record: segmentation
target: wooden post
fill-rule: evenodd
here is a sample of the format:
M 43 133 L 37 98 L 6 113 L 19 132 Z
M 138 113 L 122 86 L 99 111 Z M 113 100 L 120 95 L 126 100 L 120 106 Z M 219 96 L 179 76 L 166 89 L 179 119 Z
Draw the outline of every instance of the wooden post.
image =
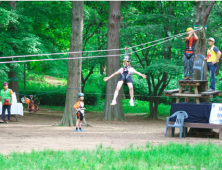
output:
M 219 129 L 219 140 L 222 140 L 222 129 Z
M 167 137 L 172 137 L 172 128 L 170 127 L 168 127 L 167 132 Z

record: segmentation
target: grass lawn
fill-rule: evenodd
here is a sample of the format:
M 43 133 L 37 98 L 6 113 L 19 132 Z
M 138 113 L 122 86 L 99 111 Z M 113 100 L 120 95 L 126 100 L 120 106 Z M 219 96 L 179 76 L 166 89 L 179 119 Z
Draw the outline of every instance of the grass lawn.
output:
M 222 169 L 222 147 L 218 145 L 207 143 L 209 144 L 197 144 L 193 145 L 187 144 L 180 144 L 170 143 L 166 145 L 161 145 L 155 146 L 148 144 L 146 146 L 136 147 L 132 145 L 127 148 L 120 150 L 114 150 L 111 148 L 105 148 L 101 145 L 94 150 L 83 150 L 61 151 L 46 150 L 44 151 L 33 151 L 30 153 L 12 153 L 6 156 L 0 155 L 0 165 L 1 169 L 14 169 L 18 170 L 31 169 L 97 169 L 124 169 L 128 170 L 141 169 L 213 169 L 217 170 Z

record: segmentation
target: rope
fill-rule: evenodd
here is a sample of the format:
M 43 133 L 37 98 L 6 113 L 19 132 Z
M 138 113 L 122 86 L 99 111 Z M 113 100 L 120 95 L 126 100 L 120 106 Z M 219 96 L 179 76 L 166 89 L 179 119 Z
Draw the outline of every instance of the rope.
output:
M 125 48 L 122 48 L 118 49 L 114 49 L 102 50 L 86 51 L 69 52 L 60 53 L 56 53 L 42 54 L 40 54 L 26 55 L 14 56 L 10 56 L 0 57 L 0 59 L 11 58 L 31 57 L 42 56 L 55 55 L 70 54 L 86 53 L 102 52 L 113 51 L 121 50 L 125 50 Z M 138 45 L 133 46 L 128 48 L 129 49 L 135 48 L 136 47 L 145 45 L 150 44 L 154 42 L 155 42 L 163 40 L 168 39 L 171 37 L 179 37 L 183 35 L 187 34 L 187 32 L 183 32 L 185 33 L 182 33 L 175 35 L 167 37 L 160 39 L 145 43 Z M 200 28 L 196 30 L 194 31 L 196 31 L 200 29 L 202 28 Z M 96 55 L 95 57 L 97 57 Z
M 14 93 L 20 95 L 24 96 L 28 96 L 32 95 L 35 96 L 39 96 L 43 95 L 57 92 L 66 90 L 68 89 L 62 89 L 60 90 L 48 92 L 37 94 L 28 94 L 16 93 L 16 92 Z M 157 96 L 143 95 L 135 95 L 133 96 L 138 96 L 139 98 L 139 96 L 152 98 L 153 97 L 159 98 L 163 97 L 170 98 L 175 98 L 177 97 L 162 96 Z M 102 94 L 106 96 L 108 95 L 109 96 L 113 96 L 114 94 L 97 93 L 84 93 L 85 95 L 89 94 L 88 95 L 98 94 Z M 124 95 L 125 96 L 131 96 L 128 94 L 118 94 L 118 96 Z M 74 89 L 81 89 L 79 88 L 71 88 Z
M 62 91 L 69 89 L 82 89 L 80 88 L 64 88 L 66 89 L 62 89 L 54 91 L 47 92 L 36 94 L 35 95 L 35 96 L 39 96 L 43 95 L 57 92 Z M 135 95 L 133 96 L 136 96 L 140 97 L 138 96 L 153 98 L 151 97 L 160 98 L 164 98 L 162 97 L 167 98 L 178 98 L 174 96 L 159 96 L 143 95 Z M 93 95 L 97 94 L 102 95 L 100 94 L 107 96 L 107 95 L 111 96 L 109 95 L 113 96 L 114 94 L 98 93 L 85 93 L 83 94 Z M 212 98 L 209 100 L 211 100 L 218 101 L 216 100 L 221 101 L 222 99 L 222 98 Z M 25 96 L 29 96 L 32 94 L 28 94 L 16 93 L 15 91 L 16 94 Z M 127 96 L 131 96 L 128 94 L 118 94 L 120 96 L 122 95 Z M 38 92 L 42 92 L 44 91 L 40 91 Z M 25 90 L 28 91 L 30 90 Z
M 72 60 L 78 59 L 93 58 L 101 58 L 108 57 L 121 56 L 126 54 L 116 54 L 114 55 L 109 55 L 101 56 L 97 56 L 81 57 L 68 58 L 64 58 L 48 59 L 42 59 L 32 60 L 28 60 L 12 61 L 8 61 L 0 62 L 0 64 L 12 63 L 31 62 L 36 61 L 34 62 L 41 61 L 48 61 L 63 60 L 69 60 L 74 59 Z M 183 33 L 184 34 L 179 34 L 174 36 L 171 37 L 173 38 L 165 37 L 168 38 L 167 40 L 160 42 L 157 43 L 147 47 L 139 49 L 139 50 L 134 51 L 128 54 L 132 54 L 138 52 L 142 50 L 144 50 L 151 47 L 156 45 L 161 44 L 172 39 L 173 39 L 181 36 L 186 33 Z M 77 52 L 70 52 L 73 53 L 79 53 Z M 131 48 L 135 47 L 134 45 L 133 47 L 129 47 Z
M 201 29 L 199 28 L 203 28 L 201 32 L 200 30 L 198 33 L 199 40 L 200 39 L 197 43 L 197 45 L 201 52 L 202 49 L 200 49 L 202 46 L 203 41 L 206 39 L 206 29 L 203 27 L 200 26 L 197 28 Z

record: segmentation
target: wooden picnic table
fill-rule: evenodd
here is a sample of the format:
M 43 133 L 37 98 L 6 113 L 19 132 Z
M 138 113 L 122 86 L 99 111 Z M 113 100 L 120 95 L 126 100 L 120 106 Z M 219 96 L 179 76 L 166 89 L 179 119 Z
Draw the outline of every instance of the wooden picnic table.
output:
M 176 103 L 179 103 L 181 97 L 185 97 L 185 101 L 188 102 L 189 102 L 190 98 L 195 98 L 196 103 L 199 104 L 200 104 L 200 98 L 205 98 L 209 103 L 209 98 L 213 97 L 214 96 L 219 96 L 221 95 L 221 91 L 207 92 L 206 93 L 208 86 L 208 81 L 206 80 L 180 80 L 179 82 L 180 88 L 178 89 L 164 91 L 164 96 L 172 96 L 177 97 Z M 187 87 L 189 87 L 189 91 L 187 91 Z M 195 89 L 194 90 L 194 91 L 191 90 Z M 203 92 L 198 92 L 201 91 Z

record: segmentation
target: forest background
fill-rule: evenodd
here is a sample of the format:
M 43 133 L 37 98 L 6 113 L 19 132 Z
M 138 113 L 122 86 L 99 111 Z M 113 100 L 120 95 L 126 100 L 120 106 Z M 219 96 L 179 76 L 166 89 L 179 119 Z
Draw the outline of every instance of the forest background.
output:
M 63 2 L 56 1 L 42 2 L 28 2 L 22 1 L 14 2 L 0 1 L 0 57 L 7 56 L 35 54 L 43 54 L 69 52 L 70 48 L 70 43 L 72 20 L 72 2 L 65 1 Z M 136 75 L 132 76 L 134 81 L 135 107 L 130 109 L 127 99 L 123 101 L 123 105 L 124 113 L 147 113 L 148 116 L 152 110 L 156 110 L 158 114 L 169 115 L 170 105 L 176 99 L 163 96 L 163 90 L 177 89 L 177 80 L 183 78 L 183 63 L 182 56 L 185 46 L 184 36 L 182 36 L 134 53 L 130 56 L 132 61 L 131 64 L 136 70 L 147 75 L 148 79 L 143 79 Z M 141 44 L 185 32 L 188 27 L 193 27 L 195 19 L 196 2 L 181 1 L 175 2 L 161 1 L 156 2 L 148 1 L 132 2 L 122 1 L 121 7 L 120 48 L 129 47 Z M 20 99 L 25 95 L 36 95 L 41 101 L 42 105 L 58 106 L 58 108 L 63 109 L 66 101 L 66 96 L 68 69 L 68 60 L 60 60 L 58 61 L 32 62 L 24 63 L 0 64 L 0 70 L 1 82 L 7 81 L 12 84 Z M 83 35 L 82 51 L 103 50 L 107 50 L 108 16 L 109 18 L 109 2 L 103 1 L 85 1 L 84 6 Z M 82 59 L 81 80 L 81 85 L 73 88 L 80 88 L 85 95 L 85 103 L 89 111 L 103 111 L 105 101 L 106 85 L 103 79 L 106 75 L 106 70 L 107 62 L 106 58 L 91 58 L 89 59 Z M 214 5 L 207 21 L 207 31 L 206 38 L 214 37 L 216 41 L 215 45 L 222 50 L 222 41 L 221 37 L 222 27 L 222 3 L 217 1 Z M 69 56 L 65 54 L 63 55 L 51 55 L 45 56 L 14 59 L 12 60 L 22 60 L 46 58 L 63 58 Z M 216 80 L 216 89 L 222 89 L 221 74 L 218 68 Z M 82 53 L 82 57 L 91 56 L 106 55 L 106 52 L 98 52 L 94 53 Z M 124 94 L 124 98 L 129 99 L 129 93 L 128 89 L 125 85 L 123 89 Z M 147 47 L 152 44 L 147 44 L 129 50 L 131 52 Z M 211 102 L 221 102 L 221 97 L 211 99 Z M 0 59 L 0 62 L 5 61 L 9 61 L 12 59 Z M 156 106 L 152 109 L 150 103 Z M 119 53 L 124 54 L 124 49 Z M 155 114 L 152 118 L 157 118 Z

